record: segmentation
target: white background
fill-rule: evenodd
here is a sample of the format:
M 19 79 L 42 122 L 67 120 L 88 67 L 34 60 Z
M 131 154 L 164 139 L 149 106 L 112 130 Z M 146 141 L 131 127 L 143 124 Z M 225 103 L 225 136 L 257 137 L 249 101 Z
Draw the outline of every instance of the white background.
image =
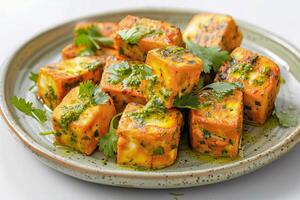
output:
M 88 183 L 66 176 L 47 167 L 39 161 L 28 151 L 7 131 L 7 127 L 1 118 L 0 123 L 0 200 L 41 200 L 48 199 L 55 200 L 60 199 L 69 200 L 86 199 L 91 200 L 98 199 L 120 199 L 125 200 L 146 199 L 174 199 L 170 192 L 184 193 L 179 199 L 203 199 L 207 200 L 234 199 L 252 200 L 263 199 L 282 200 L 289 199 L 300 199 L 300 145 L 297 146 L 285 156 L 269 165 L 251 174 L 226 182 L 207 186 L 185 189 L 163 190 L 143 190 L 120 188 L 106 186 Z M 300 0 L 254 0 L 248 1 L 234 0 L 194 0 L 174 0 L 170 1 L 158 0 L 131 0 L 125 1 L 103 0 L 87 0 L 83 1 L 67 0 L 48 1 L 44 0 L 0 0 L 0 62 L 4 59 L 8 54 L 22 43 L 47 28 L 71 19 L 113 10 L 129 8 L 149 8 L 153 7 L 164 8 L 189 8 L 230 14 L 235 17 L 252 23 L 262 27 L 286 39 L 300 49 Z

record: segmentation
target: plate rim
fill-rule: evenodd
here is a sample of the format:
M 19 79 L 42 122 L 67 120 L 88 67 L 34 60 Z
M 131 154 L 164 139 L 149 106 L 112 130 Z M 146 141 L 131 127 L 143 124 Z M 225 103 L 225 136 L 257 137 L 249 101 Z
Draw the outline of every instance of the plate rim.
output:
M 56 24 L 37 33 L 10 52 L 2 64 L 3 70 L 1 70 L 0 83 L 0 114 L 9 128 L 13 135 L 34 153 L 39 156 L 41 156 L 47 160 L 64 167 L 81 172 L 86 172 L 99 175 L 111 175 L 124 177 L 152 179 L 165 177 L 166 175 L 170 178 L 180 178 L 190 176 L 190 175 L 199 176 L 224 169 L 234 171 L 234 169 L 249 165 L 251 163 L 262 159 L 270 153 L 280 150 L 284 145 L 289 144 L 289 147 L 279 154 L 280 156 L 284 154 L 300 141 L 300 126 L 299 124 L 291 134 L 277 144 L 258 154 L 245 159 L 215 167 L 206 169 L 191 170 L 179 172 L 160 172 L 159 170 L 154 173 L 150 173 L 147 171 L 112 170 L 96 168 L 83 165 L 75 161 L 65 161 L 63 157 L 56 154 L 47 149 L 38 143 L 25 137 L 27 133 L 18 125 L 9 109 L 8 102 L 6 102 L 6 77 L 10 64 L 18 53 L 31 42 L 49 32 L 77 22 L 87 20 L 94 17 L 117 14 L 124 14 L 140 12 L 177 13 L 186 13 L 188 12 L 192 14 L 207 12 L 196 9 L 163 8 L 153 8 L 120 9 L 113 10 L 91 15 L 87 15 L 62 22 L 63 23 Z M 242 20 L 236 19 L 236 21 L 241 22 L 247 26 L 247 28 L 269 38 L 288 50 L 297 57 L 299 64 L 300 62 L 300 50 L 295 46 L 281 37 L 276 35 L 269 31 Z M 265 164 L 272 162 L 275 158 L 270 160 Z

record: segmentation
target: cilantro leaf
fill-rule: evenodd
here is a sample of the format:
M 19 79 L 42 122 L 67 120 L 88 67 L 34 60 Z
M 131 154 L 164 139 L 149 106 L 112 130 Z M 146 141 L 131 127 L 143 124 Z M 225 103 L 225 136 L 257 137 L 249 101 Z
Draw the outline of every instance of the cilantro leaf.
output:
M 234 90 L 235 89 L 240 88 L 238 89 L 242 89 L 243 87 L 242 83 L 238 82 L 230 83 L 232 82 L 214 82 L 216 83 L 212 83 L 202 88 L 202 90 L 205 89 L 209 88 L 213 89 L 216 93 L 223 94 L 227 94 Z
M 293 127 L 297 125 L 297 115 L 294 113 L 288 113 L 284 111 L 278 111 L 274 110 L 274 113 L 278 120 L 280 125 L 283 127 L 287 128 L 289 127 Z
M 198 109 L 200 106 L 199 99 L 198 101 L 197 95 L 193 94 L 195 93 L 190 93 L 185 95 L 184 95 L 179 98 L 180 97 L 176 97 L 173 103 L 174 107 L 181 108 Z
M 77 47 L 78 46 L 82 45 L 86 47 L 80 54 L 80 55 L 84 54 L 85 55 L 92 55 L 96 50 L 100 49 L 100 44 L 107 46 L 111 46 L 113 44 L 113 40 L 111 38 L 103 37 L 98 27 L 94 25 L 86 28 L 80 28 L 75 30 L 74 33 L 75 37 L 74 39 L 74 43 Z
M 117 134 L 116 131 L 118 130 L 114 127 L 116 126 L 118 121 L 116 121 L 118 117 L 122 115 L 122 113 L 117 113 L 111 120 L 110 125 L 109 132 L 104 135 L 99 141 L 99 150 L 103 153 L 106 158 L 110 158 L 111 157 L 117 153 Z
M 219 50 L 221 49 L 217 47 L 202 47 L 197 44 L 192 42 L 193 41 L 188 40 L 187 42 L 186 40 L 186 48 L 193 54 L 197 56 L 203 60 L 203 69 L 204 73 L 209 73 L 213 70 L 215 72 L 217 72 L 220 67 L 221 66 L 227 61 L 231 60 L 231 58 L 228 52 L 223 50 Z
M 86 98 L 91 98 L 94 90 L 95 88 L 95 87 L 92 81 L 89 80 L 89 81 L 84 82 L 80 83 L 79 90 L 79 96 L 81 99 Z
M 83 100 L 84 100 L 93 105 L 97 105 L 104 104 L 109 100 L 109 96 L 106 93 L 102 92 L 99 86 L 93 84 L 90 80 L 82 83 L 80 83 L 79 90 L 79 97 Z
M 30 79 L 33 83 L 34 81 L 34 85 L 32 85 L 29 89 L 29 91 L 33 91 L 31 90 L 36 86 L 38 78 L 38 74 L 36 73 L 30 72 L 29 80 Z
M 35 119 L 40 123 L 43 123 L 47 121 L 46 111 L 33 107 L 33 103 L 31 102 L 27 102 L 25 99 L 16 97 L 17 96 L 13 96 L 11 99 L 12 105 L 14 105 L 18 110 L 31 117 Z
M 28 78 L 36 84 L 38 79 L 38 74 L 36 73 L 30 72 L 30 77 Z
M 101 91 L 100 87 L 96 87 L 94 90 L 93 94 L 92 103 L 95 105 L 105 104 L 109 99 L 109 96 L 105 93 Z
M 152 70 L 148 65 L 144 64 L 130 64 L 126 61 L 121 62 L 113 64 L 107 67 L 110 74 L 108 81 L 113 84 L 117 84 L 121 82 L 126 87 L 137 87 L 141 84 L 143 80 L 149 80 L 153 78 L 152 71 Z
M 238 82 L 234 83 L 224 82 L 217 82 L 207 85 L 203 87 L 201 82 L 197 85 L 201 85 L 191 93 L 184 95 L 180 97 L 176 97 L 173 103 L 174 107 L 183 108 L 195 109 L 199 109 L 201 106 L 205 106 L 205 103 L 202 104 L 198 99 L 198 93 L 205 89 L 211 88 L 209 89 L 213 89 L 214 93 L 217 95 L 215 96 L 220 98 L 227 94 L 228 94 L 234 90 L 234 89 L 238 88 L 242 89 L 243 85 L 242 84 Z
M 149 29 L 149 28 L 144 26 L 138 25 L 139 26 L 135 26 L 127 30 L 122 30 L 118 32 L 118 34 L 126 43 L 131 44 L 136 44 L 144 37 L 148 35 L 151 35 L 162 34 L 162 32 L 161 30 Z

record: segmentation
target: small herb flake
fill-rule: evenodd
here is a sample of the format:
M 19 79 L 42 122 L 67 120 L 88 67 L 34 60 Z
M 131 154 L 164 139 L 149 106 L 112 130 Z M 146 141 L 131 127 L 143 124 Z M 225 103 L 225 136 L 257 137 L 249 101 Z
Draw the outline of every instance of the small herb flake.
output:
M 153 155 L 163 155 L 164 153 L 164 148 L 160 146 L 161 147 L 157 147 L 157 148 L 153 150 Z

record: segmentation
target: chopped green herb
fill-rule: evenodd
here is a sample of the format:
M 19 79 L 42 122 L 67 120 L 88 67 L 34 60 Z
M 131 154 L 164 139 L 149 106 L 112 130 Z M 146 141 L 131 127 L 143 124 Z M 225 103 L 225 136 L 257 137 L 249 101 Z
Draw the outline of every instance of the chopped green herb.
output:
M 109 97 L 106 93 L 102 92 L 99 86 L 93 84 L 90 80 L 83 83 L 80 83 L 79 93 L 79 97 L 83 100 L 86 100 L 93 105 L 97 105 L 104 104 L 108 101 Z
M 96 50 L 100 49 L 99 43 L 104 45 L 106 46 L 110 46 L 113 44 L 113 40 L 109 38 L 105 37 L 102 36 L 98 27 L 93 25 L 93 26 L 88 27 L 86 28 L 82 28 L 76 29 L 74 33 L 75 35 L 75 37 L 74 42 L 76 46 L 84 45 L 86 48 L 79 54 L 84 55 L 93 55 Z
M 157 148 L 153 150 L 153 155 L 163 155 L 164 153 L 164 148 L 162 147 L 157 147 Z
M 117 128 L 114 127 L 116 127 L 118 123 L 117 118 L 123 114 L 121 113 L 116 114 L 111 120 L 110 125 L 109 132 L 107 133 L 100 139 L 99 144 L 99 150 L 103 153 L 106 158 L 110 158 L 111 157 L 117 153 L 117 133 L 116 135 Z
M 130 64 L 126 61 L 121 62 L 113 64 L 108 67 L 108 68 L 110 75 L 108 81 L 113 84 L 117 84 L 121 82 L 122 82 L 123 86 L 128 87 L 138 87 L 142 82 L 142 80 L 149 80 L 155 78 L 152 74 L 152 70 L 148 65 L 144 64 Z
M 17 96 L 13 96 L 11 99 L 12 105 L 14 105 L 18 110 L 31 117 L 35 119 L 40 123 L 43 123 L 47 121 L 46 111 L 33 107 L 33 103 L 31 102 L 27 102 L 25 99 L 16 97 Z
M 99 61 L 93 61 L 95 62 L 85 63 L 87 62 L 80 63 L 80 67 L 81 66 L 89 71 L 93 71 L 98 68 L 101 67 L 102 67 L 102 63 Z
M 143 124 L 145 119 L 146 118 L 154 114 L 159 115 L 165 113 L 165 108 L 163 103 L 160 98 L 156 96 L 152 96 L 151 98 L 143 108 L 143 109 L 140 110 L 135 112 L 129 113 L 129 116 L 133 118 L 135 120 Z
M 148 35 L 149 36 L 162 34 L 162 31 L 160 30 L 151 29 L 145 26 L 139 25 L 138 25 L 126 30 L 122 30 L 118 32 L 118 34 L 126 43 L 131 44 L 136 44 L 144 37 Z
M 213 70 L 215 72 L 217 72 L 221 65 L 222 66 L 226 61 L 230 61 L 231 59 L 229 52 L 220 50 L 218 47 L 202 47 L 197 44 L 192 42 L 193 41 L 188 40 L 187 42 L 186 40 L 186 47 L 189 51 L 203 60 L 203 69 L 204 73 L 209 73 Z
M 87 105 L 86 103 L 79 103 L 81 104 L 76 104 L 72 105 L 64 106 L 64 110 L 59 123 L 60 123 L 61 128 L 66 129 L 67 129 L 70 123 L 79 119 L 79 118 L 82 113 L 86 109 Z

